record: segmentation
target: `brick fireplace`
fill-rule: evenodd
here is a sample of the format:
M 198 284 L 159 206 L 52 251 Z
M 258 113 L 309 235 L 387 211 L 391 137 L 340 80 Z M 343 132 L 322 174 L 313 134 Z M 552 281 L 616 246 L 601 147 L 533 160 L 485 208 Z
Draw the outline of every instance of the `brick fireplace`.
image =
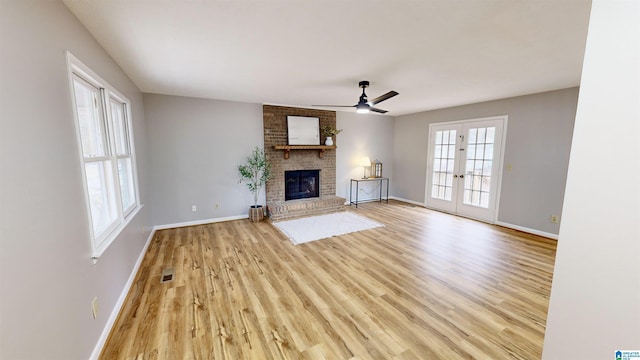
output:
M 336 196 L 336 149 L 325 150 L 322 154 L 316 149 L 292 150 L 288 153 L 289 158 L 285 160 L 285 151 L 273 149 L 276 146 L 287 145 L 287 116 L 303 116 L 319 118 L 320 126 L 336 126 L 336 113 L 332 111 L 263 105 L 264 143 L 266 155 L 272 165 L 272 176 L 266 185 L 266 201 L 271 219 L 275 221 L 334 212 L 343 210 L 345 199 Z M 319 170 L 319 197 L 291 200 L 285 201 L 285 171 L 293 171 L 296 170 Z M 324 143 L 325 138 L 321 136 L 321 142 Z

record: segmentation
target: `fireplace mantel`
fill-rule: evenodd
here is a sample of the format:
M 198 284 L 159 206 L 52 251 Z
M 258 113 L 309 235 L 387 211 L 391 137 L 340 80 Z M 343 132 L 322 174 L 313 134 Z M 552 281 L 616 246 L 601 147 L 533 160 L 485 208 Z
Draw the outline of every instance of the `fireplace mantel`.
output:
M 338 147 L 334 145 L 333 146 L 319 145 L 275 145 L 273 148 L 276 150 L 284 150 L 284 159 L 289 159 L 289 155 L 291 150 L 318 150 L 318 157 L 323 159 L 324 151 L 327 150 L 335 149 Z

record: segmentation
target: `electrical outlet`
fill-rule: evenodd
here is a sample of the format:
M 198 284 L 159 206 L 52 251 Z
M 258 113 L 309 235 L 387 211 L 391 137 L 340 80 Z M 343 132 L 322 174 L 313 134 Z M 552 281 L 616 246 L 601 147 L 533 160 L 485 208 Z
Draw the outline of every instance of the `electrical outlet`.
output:
M 559 217 L 556 215 L 551 215 L 550 217 L 550 221 L 551 223 L 555 223 L 555 224 L 559 223 Z
M 197 210 L 197 206 L 196 205 L 192 205 L 192 210 L 191 208 L 192 212 L 196 212 Z
M 98 298 L 96 297 L 92 300 L 91 305 L 93 318 L 96 319 L 97 317 L 99 308 L 98 307 Z

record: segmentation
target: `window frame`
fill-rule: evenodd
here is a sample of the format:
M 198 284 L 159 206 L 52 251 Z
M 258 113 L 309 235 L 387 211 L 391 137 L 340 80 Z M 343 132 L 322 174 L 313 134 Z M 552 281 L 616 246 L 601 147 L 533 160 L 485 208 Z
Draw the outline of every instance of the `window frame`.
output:
M 74 121 L 85 201 L 88 227 L 92 258 L 94 262 L 102 255 L 139 211 L 142 207 L 140 199 L 131 111 L 131 104 L 128 99 L 67 50 L 66 55 L 71 104 Z M 80 120 L 77 109 L 75 86 L 75 81 L 80 81 L 97 89 L 99 98 L 96 105 L 99 111 L 100 121 L 104 131 L 103 135 L 105 148 L 105 156 L 85 156 L 83 146 Z M 112 194 L 107 195 L 115 204 L 116 219 L 97 234 L 92 214 L 92 208 L 86 168 L 87 163 L 107 162 L 107 166 L 111 167 L 109 180 L 113 183 Z M 133 204 L 123 209 L 122 189 L 118 164 L 120 159 L 130 159 L 131 167 L 130 176 L 132 180 Z M 124 142 L 127 154 L 119 154 L 116 143 L 116 126 L 112 111 L 112 101 L 122 106 L 122 119 Z
M 139 201 L 137 181 L 137 177 L 135 174 L 135 162 L 133 138 L 130 110 L 130 104 L 126 98 L 110 92 L 108 99 L 109 116 L 111 120 L 112 127 L 114 124 L 111 105 L 113 101 L 123 106 L 123 126 L 124 146 L 126 150 L 126 154 L 120 154 L 119 155 L 115 137 L 114 135 L 111 144 L 113 150 L 112 155 L 115 160 L 114 167 L 116 176 L 114 176 L 118 181 L 119 194 L 118 198 L 120 203 L 119 207 L 122 211 L 124 219 L 139 206 Z M 124 208 L 124 204 L 122 204 L 122 184 L 120 184 L 120 179 L 118 175 L 118 161 L 123 159 L 130 159 L 132 172 L 131 174 L 133 182 L 134 200 L 133 204 L 126 208 Z M 113 129 L 108 133 L 115 133 L 115 129 Z

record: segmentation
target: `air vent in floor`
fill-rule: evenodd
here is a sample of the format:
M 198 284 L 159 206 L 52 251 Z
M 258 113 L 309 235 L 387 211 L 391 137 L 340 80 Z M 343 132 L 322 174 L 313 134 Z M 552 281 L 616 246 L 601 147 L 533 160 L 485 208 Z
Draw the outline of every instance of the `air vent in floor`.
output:
M 174 268 L 167 268 L 163 270 L 161 276 L 161 281 L 159 282 L 163 283 L 168 282 L 173 280 L 174 272 Z

